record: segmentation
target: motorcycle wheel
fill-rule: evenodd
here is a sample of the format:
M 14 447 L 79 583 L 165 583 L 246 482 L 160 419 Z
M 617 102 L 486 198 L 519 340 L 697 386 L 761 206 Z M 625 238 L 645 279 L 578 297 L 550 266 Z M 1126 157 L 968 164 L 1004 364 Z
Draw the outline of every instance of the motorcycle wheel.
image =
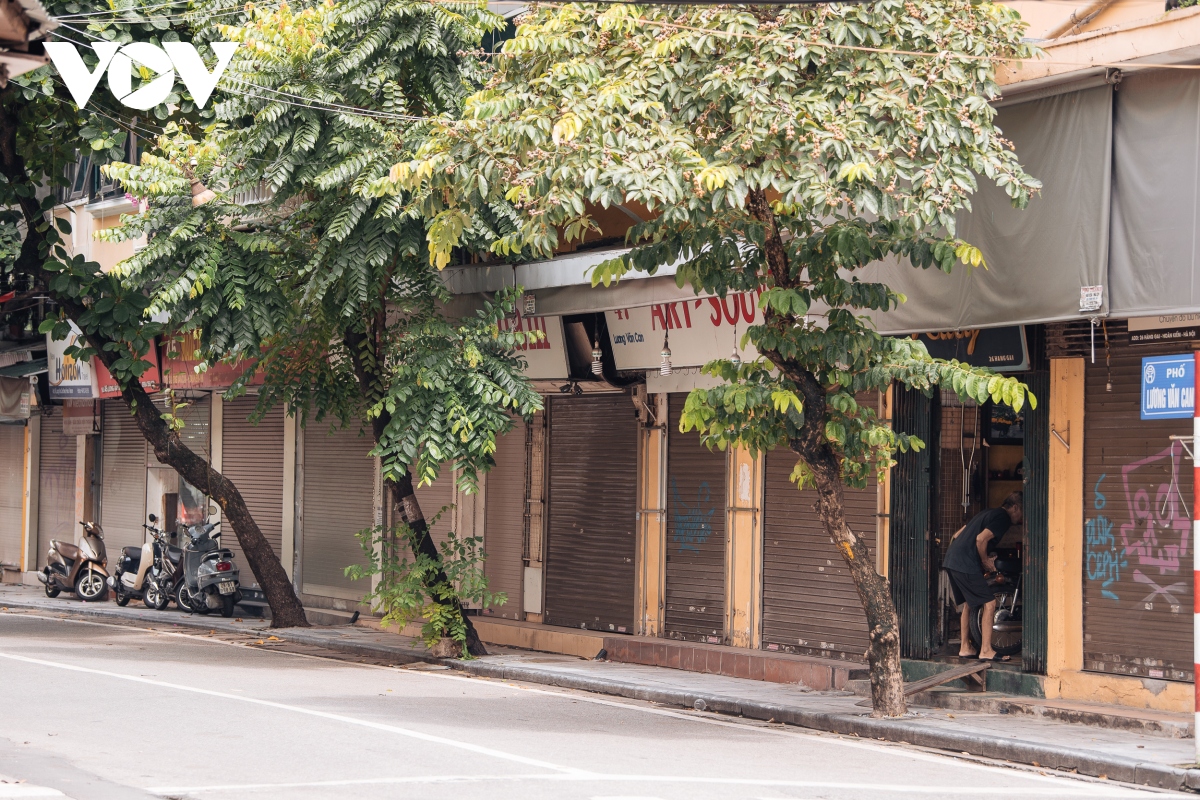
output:
M 117 605 L 123 607 L 127 606 L 131 598 L 129 595 L 122 591 L 119 579 L 116 583 L 116 587 L 113 589 Z
M 90 570 L 84 570 L 76 579 L 74 590 L 77 597 L 84 602 L 96 602 L 105 600 L 107 596 L 107 587 L 102 576 Z
M 225 618 L 229 618 L 233 616 L 234 610 L 234 599 L 232 595 L 227 595 L 222 598 L 222 603 L 221 615 Z
M 143 599 L 143 601 L 147 607 L 156 610 L 161 610 L 165 609 L 170 600 L 160 589 L 156 583 L 152 581 L 148 583 Z
M 193 613 L 194 610 L 190 602 L 190 594 L 187 589 L 185 581 L 181 581 L 178 586 L 175 593 L 175 600 L 179 609 L 188 613 Z
M 1022 630 L 1021 609 L 1013 611 L 1007 608 L 997 608 L 992 623 L 992 647 L 999 656 L 1014 656 L 1022 650 Z M 981 646 L 982 616 L 983 610 L 981 606 L 970 615 L 970 637 L 977 646 Z
M 48 598 L 55 598 L 60 594 L 61 590 L 57 587 L 52 585 L 51 580 L 53 580 L 48 578 L 47 583 L 44 584 L 44 591 Z

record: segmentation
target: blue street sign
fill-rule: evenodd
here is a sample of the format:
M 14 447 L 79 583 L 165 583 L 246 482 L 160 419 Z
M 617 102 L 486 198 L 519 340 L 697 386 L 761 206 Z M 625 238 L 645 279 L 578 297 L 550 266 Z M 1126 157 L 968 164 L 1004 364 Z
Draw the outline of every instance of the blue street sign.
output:
M 1194 357 L 1191 353 L 1184 355 L 1148 357 L 1142 358 L 1141 420 L 1192 418 L 1194 411 Z

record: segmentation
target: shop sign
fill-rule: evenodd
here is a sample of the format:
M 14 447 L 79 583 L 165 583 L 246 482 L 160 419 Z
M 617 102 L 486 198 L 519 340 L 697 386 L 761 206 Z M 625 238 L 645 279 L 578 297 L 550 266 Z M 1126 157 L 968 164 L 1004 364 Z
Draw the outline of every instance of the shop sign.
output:
M 202 371 L 196 370 L 203 361 L 199 354 L 198 333 L 194 331 L 184 334 L 166 345 L 165 357 L 162 363 L 162 384 L 176 390 L 223 390 L 233 385 L 252 364 L 247 361 L 231 365 L 221 362 L 210 364 Z M 260 385 L 265 381 L 260 371 L 249 380 L 249 385 Z
M 140 378 L 141 385 L 147 392 L 152 394 L 158 392 L 161 387 L 161 380 L 158 355 L 156 343 L 152 341 L 149 351 L 143 360 L 150 365 Z M 92 364 L 96 375 L 97 393 L 100 398 L 114 398 L 120 396 L 120 389 L 116 381 L 103 363 L 98 359 L 93 359 Z
M 48 376 L 50 397 L 54 399 L 83 398 L 91 398 L 95 396 L 94 385 L 94 377 L 88 360 L 79 360 L 72 356 L 66 354 L 66 350 L 78 344 L 85 344 L 81 341 L 82 333 L 72 322 L 70 332 L 65 340 L 54 340 L 51 333 L 47 333 Z
M 1182 313 L 1140 318 L 1132 318 L 1127 321 L 1131 344 L 1151 344 L 1180 341 L 1191 341 L 1200 338 L 1200 313 Z
M 701 366 L 710 361 L 730 357 L 736 347 L 742 360 L 750 360 L 758 357 L 757 351 L 749 344 L 743 349 L 739 344 L 748 327 L 764 323 L 762 313 L 758 306 L 756 293 L 743 293 L 722 298 L 714 297 L 700 298 L 606 312 L 606 319 L 617 370 L 650 370 L 659 368 L 665 335 L 669 335 L 672 364 L 677 367 Z
M 1191 418 L 1194 413 L 1194 357 L 1191 353 L 1182 355 L 1146 357 L 1142 359 L 1141 420 Z
M 99 404 L 93 399 L 68 399 L 64 400 L 62 422 L 63 434 L 68 436 L 89 435 L 101 432 L 101 418 L 99 412 Z
M 538 341 L 532 341 L 515 348 L 515 353 L 525 361 L 524 376 L 531 380 L 567 379 L 569 374 L 562 320 L 561 316 L 540 317 L 526 316 L 518 310 L 514 315 L 502 321 L 502 328 L 508 331 L 531 332 L 536 331 L 542 334 Z
M 954 360 L 974 366 L 985 367 L 998 372 L 1016 372 L 1028 369 L 1028 354 L 1024 326 L 1011 326 L 1006 327 L 914 334 L 913 338 L 923 342 L 932 357 L 947 360 Z

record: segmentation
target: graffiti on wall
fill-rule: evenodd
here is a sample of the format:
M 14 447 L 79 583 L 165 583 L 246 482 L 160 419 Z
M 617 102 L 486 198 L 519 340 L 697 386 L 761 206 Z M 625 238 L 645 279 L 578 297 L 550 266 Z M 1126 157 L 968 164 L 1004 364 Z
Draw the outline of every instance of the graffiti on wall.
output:
M 1162 451 L 1121 467 L 1121 486 L 1125 499 L 1125 519 L 1118 524 L 1105 512 L 1108 502 L 1103 485 L 1108 473 L 1100 475 L 1093 488 L 1093 508 L 1097 513 L 1085 522 L 1085 573 L 1089 582 L 1099 583 L 1102 598 L 1120 602 L 1122 590 L 1146 610 L 1154 610 L 1156 603 L 1164 604 L 1175 614 L 1185 606 L 1186 580 L 1178 580 L 1188 551 L 1192 521 L 1179 481 L 1182 446 L 1176 441 Z M 1130 583 L 1120 584 L 1124 577 L 1136 584 L 1134 595 L 1129 595 Z
M 675 479 L 671 477 L 671 486 L 674 504 L 671 522 L 673 541 L 678 544 L 680 552 L 688 551 L 697 552 L 712 534 L 712 520 L 717 508 L 712 503 L 712 492 L 707 482 L 701 482 L 697 490 L 696 503 L 686 503 L 681 496 Z

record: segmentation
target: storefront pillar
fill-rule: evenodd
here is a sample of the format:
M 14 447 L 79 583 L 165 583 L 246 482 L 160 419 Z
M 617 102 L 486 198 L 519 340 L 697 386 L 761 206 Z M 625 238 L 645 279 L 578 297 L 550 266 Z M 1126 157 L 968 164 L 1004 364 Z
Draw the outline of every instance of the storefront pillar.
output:
M 24 470 L 22 571 L 33 573 L 37 568 L 38 526 L 39 522 L 38 513 L 40 478 L 40 457 L 41 417 L 39 413 L 34 413 L 28 421 L 25 430 Z
M 638 635 L 661 636 L 665 611 L 666 543 L 666 472 L 668 397 L 666 393 L 654 394 L 652 404 L 653 424 L 642 428 L 640 440 L 638 488 L 636 590 L 635 603 Z
M 297 556 L 295 529 L 296 479 L 297 429 L 297 418 L 285 407 L 284 428 L 283 490 L 282 530 L 280 559 L 290 581 L 293 578 Z
M 1083 669 L 1083 596 L 1082 592 L 1084 508 L 1084 385 L 1085 360 L 1081 358 L 1062 358 L 1050 360 L 1050 380 L 1049 407 L 1051 436 L 1049 456 L 1049 532 L 1047 567 L 1047 648 L 1046 675 L 1057 679 L 1065 671 Z
M 726 564 L 726 639 L 735 647 L 761 648 L 762 635 L 762 516 L 761 501 L 764 491 L 764 456 L 752 456 L 744 447 L 730 448 L 727 487 L 728 538 Z
M 78 523 L 94 521 L 95 511 L 93 485 L 93 477 L 95 469 L 95 446 L 93 438 L 87 435 L 78 435 L 76 439 L 74 527 L 78 529 Z M 73 538 L 77 540 L 81 530 L 75 529 Z

